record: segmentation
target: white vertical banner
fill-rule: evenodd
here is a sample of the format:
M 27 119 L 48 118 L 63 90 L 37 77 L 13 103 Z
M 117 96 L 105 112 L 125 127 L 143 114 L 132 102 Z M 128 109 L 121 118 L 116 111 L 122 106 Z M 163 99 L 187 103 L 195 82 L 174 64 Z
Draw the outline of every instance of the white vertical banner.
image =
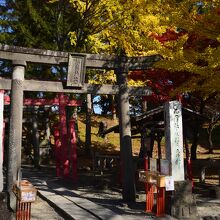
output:
M 170 162 L 171 176 L 173 177 L 174 181 L 182 181 L 185 179 L 184 176 L 184 167 L 183 146 L 183 136 L 182 115 L 182 107 L 180 102 L 176 101 L 172 101 L 165 104 L 165 110 L 166 138 L 165 136 L 166 142 L 166 157 Z
M 2 90 L 0 90 L 0 192 L 4 191 L 3 190 L 3 184 L 4 186 L 3 177 L 3 150 L 4 152 L 3 145 L 3 130 L 4 124 L 3 117 L 4 101 L 4 91 Z

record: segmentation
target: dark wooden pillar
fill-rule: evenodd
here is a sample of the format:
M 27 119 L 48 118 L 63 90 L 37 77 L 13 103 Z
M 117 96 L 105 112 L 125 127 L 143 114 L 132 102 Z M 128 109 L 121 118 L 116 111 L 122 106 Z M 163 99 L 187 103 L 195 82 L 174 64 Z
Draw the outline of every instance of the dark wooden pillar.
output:
M 23 105 L 23 85 L 25 69 L 26 63 L 22 61 L 14 61 L 13 64 L 14 65 L 12 77 L 11 94 L 11 100 L 10 119 L 9 142 L 8 150 L 7 167 L 7 191 L 9 194 L 10 203 L 10 207 L 15 211 L 16 202 L 14 194 L 12 191 L 12 188 L 18 178 L 18 173 L 20 173 L 21 163 L 21 156 L 22 134 L 22 127 Z
M 117 75 L 117 79 L 119 87 L 118 103 L 119 111 L 119 115 L 120 137 L 120 152 L 121 158 L 122 184 L 123 190 L 122 192 L 123 200 L 128 202 L 133 201 L 135 201 L 135 187 L 134 170 L 132 152 L 131 131 L 130 117 L 129 112 L 129 96 L 127 82 L 127 71 L 126 71 L 122 69 L 118 69 L 116 73 Z

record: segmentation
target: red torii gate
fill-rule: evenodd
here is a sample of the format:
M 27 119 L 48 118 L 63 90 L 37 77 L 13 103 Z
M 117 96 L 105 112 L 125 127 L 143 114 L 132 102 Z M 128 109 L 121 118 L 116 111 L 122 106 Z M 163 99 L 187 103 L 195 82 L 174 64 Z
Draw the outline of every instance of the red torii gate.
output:
M 82 102 L 79 100 L 72 100 L 67 96 L 60 92 L 59 96 L 52 99 L 42 99 L 44 98 L 34 99 L 28 98 L 24 99 L 23 105 L 43 106 L 46 105 L 59 105 L 59 121 L 54 127 L 55 148 L 56 168 L 56 175 L 67 178 L 67 177 L 71 177 L 74 182 L 78 181 L 77 180 L 77 160 L 76 143 L 75 122 L 76 124 L 75 117 L 68 121 L 69 125 L 67 130 L 67 118 L 65 108 L 67 106 L 81 106 Z M 4 105 L 10 105 L 10 97 L 6 95 L 4 98 Z M 72 168 L 72 176 L 70 173 L 70 168 Z

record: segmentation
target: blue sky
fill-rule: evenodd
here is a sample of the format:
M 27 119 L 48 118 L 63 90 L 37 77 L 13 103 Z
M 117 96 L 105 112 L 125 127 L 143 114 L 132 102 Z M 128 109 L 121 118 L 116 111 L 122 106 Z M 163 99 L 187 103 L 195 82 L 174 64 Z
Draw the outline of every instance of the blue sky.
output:
M 0 0 L 0 5 L 4 5 L 5 4 L 5 0 Z

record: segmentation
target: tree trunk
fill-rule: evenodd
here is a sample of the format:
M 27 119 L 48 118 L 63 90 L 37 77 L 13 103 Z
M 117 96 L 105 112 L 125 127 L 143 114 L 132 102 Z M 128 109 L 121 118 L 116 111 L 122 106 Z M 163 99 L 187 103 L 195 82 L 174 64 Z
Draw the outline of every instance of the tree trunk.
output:
M 151 131 L 150 138 L 150 151 L 147 152 L 148 157 L 152 157 L 153 153 L 154 143 L 155 137 L 154 132 Z
M 113 94 L 111 97 L 111 106 L 112 116 L 112 120 L 116 120 L 117 117 L 116 114 L 115 99 L 115 97 Z
M 40 159 L 39 142 L 39 135 L 40 137 L 38 130 L 37 113 L 37 111 L 34 107 L 34 112 L 32 113 L 34 113 L 32 121 L 32 138 L 33 142 L 34 158 L 34 165 L 37 169 L 40 165 L 40 162 L 39 164 Z
M 192 160 L 196 160 L 197 158 L 197 154 L 196 154 L 198 142 L 199 133 L 199 129 L 201 125 L 201 123 L 197 118 L 194 123 L 195 123 L 194 126 L 193 133 L 193 137 L 191 149 L 191 158 Z M 202 114 L 205 106 L 205 103 L 201 98 L 200 107 L 199 113 Z
M 196 154 L 198 142 L 199 129 L 199 125 L 195 125 L 197 126 L 194 131 L 192 143 L 191 150 L 191 158 L 192 160 L 196 160 L 197 158 L 197 154 Z
M 197 144 L 192 144 L 191 149 L 191 158 L 192 160 L 196 160 L 197 158 L 196 152 L 197 150 Z
M 139 158 L 142 158 L 146 157 L 147 153 L 146 138 L 147 138 L 146 135 L 146 128 L 142 128 L 141 133 L 141 145 L 139 154 Z
M 184 138 L 184 142 L 186 153 L 186 158 L 188 161 L 190 157 L 189 154 L 189 147 L 187 142 L 187 138 L 185 136 Z
M 46 120 L 45 118 L 46 124 L 46 129 L 45 127 L 46 131 L 46 138 L 49 142 L 50 140 L 51 133 L 50 126 L 49 112 L 50 111 L 45 108 L 45 114 Z
M 90 153 L 91 147 L 91 122 L 92 106 L 92 99 L 91 94 L 87 94 L 87 103 L 86 118 L 86 134 L 85 147 L 86 153 Z
M 162 159 L 161 145 L 161 140 L 157 140 L 158 150 L 158 159 Z
M 217 120 L 218 121 L 218 116 L 216 120 L 216 118 L 217 117 L 213 116 L 210 123 L 208 128 L 207 131 L 208 135 L 209 147 L 209 153 L 212 154 L 213 152 L 213 144 L 212 137 L 212 133 L 216 125 Z
M 148 101 L 144 100 L 142 102 L 142 109 L 143 113 L 147 112 L 147 102 Z
M 212 154 L 213 152 L 213 147 L 212 134 L 213 129 L 211 125 L 207 130 L 208 130 L 208 134 L 209 148 L 209 153 Z

